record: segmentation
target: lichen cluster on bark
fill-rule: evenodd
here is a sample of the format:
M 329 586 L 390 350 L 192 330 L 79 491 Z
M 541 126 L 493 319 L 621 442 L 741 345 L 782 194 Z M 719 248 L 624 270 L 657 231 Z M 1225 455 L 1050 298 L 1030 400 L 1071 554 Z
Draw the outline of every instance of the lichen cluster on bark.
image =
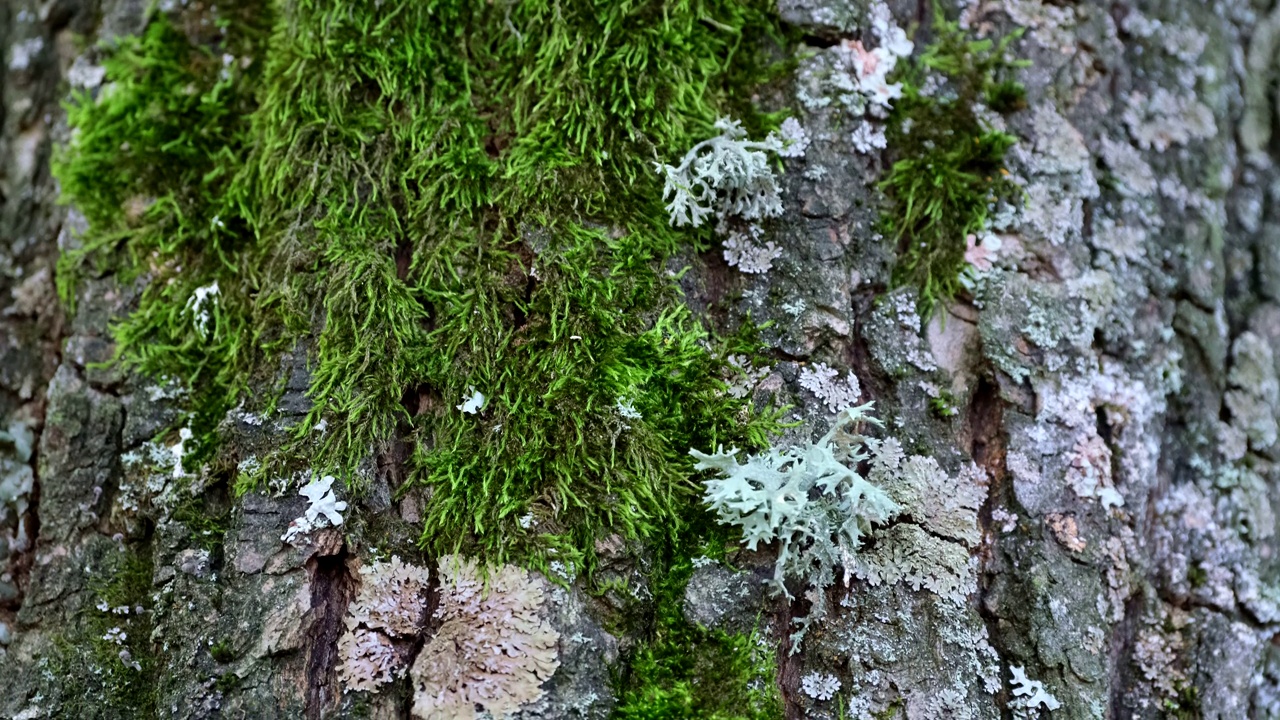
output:
M 427 452 L 450 442 L 475 456 L 488 452 L 504 397 L 443 397 L 439 367 L 396 344 L 430 343 L 448 293 L 423 281 L 410 299 L 416 331 L 378 336 L 387 355 L 344 366 L 322 360 L 367 347 L 358 311 L 324 297 L 279 296 L 279 303 L 312 313 L 267 340 L 289 339 L 250 363 L 234 353 L 238 395 L 191 408 L 190 400 L 233 374 L 200 365 L 198 388 L 113 360 L 154 277 L 182 277 L 160 249 L 134 266 L 72 263 L 102 209 L 59 203 L 58 148 L 74 147 L 71 91 L 99 88 L 110 49 L 165 19 L 175 36 L 211 48 L 224 30 L 211 3 L 126 0 L 2 0 L 0 15 L 0 532 L 7 542 L 0 583 L 0 717 L 409 717 L 427 668 L 467 664 L 420 655 L 483 613 L 433 569 L 455 549 L 527 582 L 510 634 L 531 633 L 529 656 L 480 675 L 519 674 L 520 718 L 1280 718 L 1280 545 L 1273 511 L 1280 499 L 1280 189 L 1274 142 L 1277 9 L 1264 0 L 962 1 L 937 7 L 966 42 L 1011 38 L 1003 76 L 969 98 L 958 134 L 991 144 L 965 185 L 992 202 L 946 221 L 975 237 L 940 233 L 952 276 L 922 292 L 899 262 L 925 234 L 918 217 L 902 215 L 903 157 L 928 161 L 949 131 L 931 126 L 923 151 L 900 116 L 854 113 L 832 93 L 848 57 L 868 58 L 873 3 L 860 0 L 778 0 L 751 88 L 711 88 L 716 101 L 655 95 L 671 117 L 641 107 L 629 132 L 576 146 L 651 152 L 635 162 L 598 156 L 573 173 L 571 151 L 503 166 L 523 126 L 490 106 L 472 120 L 491 129 L 473 166 L 540 178 L 527 196 L 493 179 L 473 227 L 434 231 L 481 244 L 507 231 L 501 272 L 478 261 L 466 270 L 504 282 L 479 328 L 514 326 L 511 357 L 557 333 L 554 310 L 530 300 L 540 283 L 577 287 L 552 251 L 558 226 L 602 275 L 581 281 L 612 312 L 619 287 L 642 297 L 612 335 L 636 356 L 580 357 L 552 369 L 607 367 L 649 384 L 592 411 L 616 425 L 578 422 L 582 448 L 549 442 L 535 459 L 506 444 L 498 455 L 540 468 L 582 467 L 542 484 Z M 817 587 L 772 592 L 776 546 L 747 550 L 698 505 L 701 486 L 682 442 L 805 446 L 828 432 L 836 409 L 813 389 L 853 372 L 847 393 L 875 402 L 874 438 L 895 440 L 918 472 L 894 500 L 910 509 L 872 527 L 863 539 L 866 562 L 913 572 L 860 572 Z M 721 110 L 747 97 L 756 138 L 783 116 L 796 119 L 809 141 L 803 157 L 774 158 L 783 206 L 753 241 L 771 242 L 768 272 L 745 273 L 725 262 L 718 238 L 665 228 L 657 174 L 623 182 L 621 169 L 676 161 Z M 340 138 L 362 163 L 410 153 L 352 139 L 380 128 L 270 128 L 280 112 L 211 147 L 291 138 L 290 159 L 324 158 L 308 138 Z M 323 278 L 328 256 L 287 242 L 315 240 L 324 190 L 298 188 L 314 207 L 276 212 L 275 253 L 260 256 Z M 343 523 L 281 540 L 307 508 L 300 446 L 342 479 Z M 362 580 L 394 555 L 425 592 L 391 631 L 367 618 L 381 599 L 361 594 Z M 377 237 L 367 300 L 419 278 L 427 240 Z M 368 691 L 344 691 L 343 654 L 360 623 L 390 670 Z M 929 3 L 890 0 L 891 18 L 911 33 L 917 61 L 945 34 Z M 371 85 L 307 90 L 280 55 L 272 72 L 360 119 Z M 968 93 L 937 58 L 914 103 Z M 271 23 L 323 16 L 328 2 L 273 2 Z M 410 184 L 371 175 L 351 190 L 364 202 L 389 187 L 411 198 Z M 486 485 L 444 487 L 494 478 L 537 495 L 484 502 Z M 210 256 L 226 296 L 258 297 L 225 281 L 252 275 Z M 153 199 L 125 196 L 114 211 L 135 228 Z M 716 372 L 745 368 L 741 395 L 712 392 Z M 284 83 L 236 102 L 283 108 Z M 422 217 L 399 207 L 381 227 L 423 229 Z M 351 389 L 346 410 L 330 412 L 318 387 Z M 456 356 L 487 373 L 484 336 Z M 341 310 L 358 333 L 334 340 L 324 332 Z M 630 446 L 628 418 L 643 434 L 645 413 L 666 423 Z M 528 99 L 502 81 L 483 78 L 474 87 Z M 194 368 L 210 349 L 188 342 L 181 361 Z M 396 105 L 378 109 L 378 122 L 406 122 Z M 211 55 L 210 78 L 241 63 Z M 582 206 L 563 194 L 602 182 Z M 617 510 L 618 492 L 638 492 L 638 506 Z M 550 408 L 526 426 L 542 432 L 556 417 Z M 643 408 L 668 397 L 698 408 Z M 649 224 L 654 245 L 626 245 Z M 695 32 L 729 32 L 711 16 Z M 187 441 L 202 466 L 181 466 Z M 710 49 L 672 53 L 709 62 Z M 189 180 L 220 188 L 221 175 Z M 565 504 L 584 489 L 587 507 Z

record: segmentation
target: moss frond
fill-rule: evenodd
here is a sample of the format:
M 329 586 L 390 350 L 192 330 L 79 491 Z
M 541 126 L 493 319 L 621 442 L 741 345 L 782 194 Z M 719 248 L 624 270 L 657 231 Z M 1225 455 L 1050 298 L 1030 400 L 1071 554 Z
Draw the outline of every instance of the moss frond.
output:
M 264 462 L 262 474 L 285 476 L 305 465 L 362 484 L 358 468 L 397 437 L 414 441 L 411 483 L 430 487 L 422 544 L 433 551 L 465 549 L 499 560 L 518 557 L 545 564 L 550 551 L 588 563 L 594 536 L 605 528 L 634 538 L 675 531 L 693 494 L 687 447 L 763 441 L 778 419 L 723 394 L 726 350 L 740 340 L 714 338 L 685 311 L 662 264 L 689 240 L 667 228 L 651 160 L 672 155 L 707 133 L 717 115 L 749 104 L 746 94 L 768 69 L 763 46 L 782 37 L 767 0 L 476 3 L 468 0 L 301 0 L 274 5 L 266 28 L 223 19 L 216 34 L 197 38 L 156 15 L 143 35 L 111 51 L 104 90 L 73 102 L 70 119 L 78 134 L 57 163 L 66 194 L 90 220 L 84 246 L 64 262 L 66 272 L 110 272 L 145 285 L 136 311 L 115 328 L 121 359 L 151 374 L 177 377 L 200 390 L 198 402 L 209 419 L 239 401 L 268 408 L 271 400 L 247 395 L 273 371 L 272 359 L 285 349 L 307 350 L 313 410 L 293 428 L 294 442 Z M 193 322 L 192 294 L 216 282 L 219 292 L 206 326 Z M 478 416 L 454 408 L 473 387 L 490 399 Z M 619 401 L 632 403 L 639 418 L 619 416 Z
M 966 237 L 983 229 L 996 202 L 1019 200 L 1021 192 L 1004 167 L 1004 155 L 1016 142 L 1016 136 L 990 126 L 977 111 L 981 105 L 998 112 L 1018 111 L 1025 103 L 1025 91 L 1010 75 L 1023 64 L 1010 58 L 1010 44 L 1021 35 L 1016 31 L 998 41 L 969 39 L 956 21 L 950 21 L 938 9 L 931 30 L 934 39 L 898 78 L 903 83 L 903 96 L 895 104 L 886 134 L 894 162 L 881 185 L 892 202 L 884 218 L 887 230 L 900 246 L 893 277 L 895 285 L 914 285 L 919 291 L 921 315 L 929 315 L 937 304 L 953 298 L 961 288 L 960 276 L 965 267 Z

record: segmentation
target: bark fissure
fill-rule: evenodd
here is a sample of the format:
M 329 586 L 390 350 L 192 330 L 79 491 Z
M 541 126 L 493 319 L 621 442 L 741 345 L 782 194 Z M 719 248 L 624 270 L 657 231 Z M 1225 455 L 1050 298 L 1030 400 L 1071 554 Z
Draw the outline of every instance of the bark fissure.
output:
M 334 554 L 315 557 L 307 563 L 307 570 L 311 587 L 311 605 L 306 653 L 306 692 L 305 713 L 308 720 L 320 720 L 336 707 L 343 693 L 337 677 L 337 642 L 343 630 L 343 619 L 354 594 L 355 584 L 347 566 L 348 554 L 344 546 Z

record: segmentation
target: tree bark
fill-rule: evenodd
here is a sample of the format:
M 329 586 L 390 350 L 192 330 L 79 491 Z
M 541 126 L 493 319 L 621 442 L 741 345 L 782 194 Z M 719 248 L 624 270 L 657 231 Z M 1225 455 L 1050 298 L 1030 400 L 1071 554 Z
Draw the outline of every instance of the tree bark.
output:
M 856 375 L 890 436 L 954 476 L 974 462 L 983 480 L 976 544 L 934 535 L 936 544 L 967 556 L 974 590 L 960 605 L 911 582 L 838 582 L 827 590 L 829 610 L 792 654 L 788 637 L 813 603 L 766 592 L 775 557 L 769 548 L 694 569 L 682 604 L 688 621 L 732 632 L 758 628 L 772 651 L 786 718 L 1280 718 L 1280 548 L 1274 513 L 1280 498 L 1280 181 L 1272 136 L 1279 10 L 1260 0 L 968 1 L 946 9 L 975 38 L 1026 28 L 1014 47 L 1027 103 L 1000 121 L 1020 140 L 1005 161 L 1027 193 L 1001 230 L 1000 256 L 978 285 L 919 321 L 916 292 L 891 282 L 896 244 L 877 229 L 886 198 L 878 185 L 895 150 L 858 152 L 850 125 L 830 106 L 800 100 L 807 72 L 864 34 L 862 0 L 778 0 L 781 21 L 799 37 L 796 67 L 762 93 L 762 106 L 791 111 L 812 139 L 804 158 L 785 161 L 783 217 L 768 232 L 783 253 L 768 273 L 747 274 L 725 264 L 719 247 L 678 258 L 684 302 L 711 326 L 726 329 L 748 317 L 761 324 L 772 368 L 753 390 L 761 404 L 791 405 L 792 426 L 774 445 L 811 442 L 827 430 L 832 414 L 800 380 L 817 362 Z M 302 497 L 210 487 L 198 498 L 207 515 L 227 518 L 225 528 L 134 516 L 121 508 L 122 455 L 137 451 L 176 418 L 177 409 L 152 380 L 112 366 L 112 322 L 134 309 L 140 289 L 108 273 L 79 283 L 71 310 L 57 300 L 58 254 L 75 248 L 86 221 L 76 208 L 60 204 L 50 156 L 70 138 L 64 109 L 69 73 L 93 67 L 93 45 L 143 31 L 147 4 L 132 0 L 6 0 L 0 4 L 0 320 L 0 514 L 9 547 L 0 582 L 0 717 L 409 717 L 413 690 L 403 679 L 379 693 L 343 693 L 338 642 L 377 542 L 354 547 L 332 528 L 296 548 L 279 538 L 307 506 Z M 548 598 L 542 615 L 559 637 L 557 668 L 519 718 L 609 717 L 648 621 L 618 625 L 616 608 L 581 579 L 565 588 L 533 575 Z M 403 447 L 383 455 L 375 484 L 349 511 L 387 546 L 413 543 L 419 533 L 421 494 L 396 492 L 408 456 Z M 129 657 L 102 658 L 100 638 L 82 635 L 112 613 L 148 636 L 150 671 L 128 674 Z M 309 408 L 306 344 L 280 362 L 283 415 L 298 418 Z M 896 0 L 889 5 L 899 25 L 919 24 L 918 56 L 932 19 L 928 4 Z M 125 582 L 140 583 L 147 605 L 118 611 L 111 594 Z M 240 439 L 267 449 L 285 438 L 266 426 Z M 173 18 L 197 17 L 199 3 L 166 3 Z M 438 629 L 427 622 L 405 652 L 417 653 Z M 840 688 L 828 698 L 813 688 L 829 676 Z M 1038 687 L 1053 699 L 1019 711 Z M 644 563 L 605 551 L 605 566 Z

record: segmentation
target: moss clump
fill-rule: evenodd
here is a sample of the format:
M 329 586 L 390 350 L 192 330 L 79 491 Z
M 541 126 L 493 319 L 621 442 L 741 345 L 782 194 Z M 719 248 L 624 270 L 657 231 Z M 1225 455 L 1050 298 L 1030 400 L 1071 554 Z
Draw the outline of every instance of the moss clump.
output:
M 238 687 L 240 683 L 240 678 L 234 671 L 227 671 L 217 676 L 217 678 L 214 683 L 214 687 L 218 692 L 226 694 Z
M 937 303 L 952 298 L 960 289 L 968 236 L 984 229 L 990 209 L 998 202 L 1020 199 L 1020 190 L 1003 166 L 1005 154 L 1017 141 L 1014 135 L 991 127 L 978 112 L 982 106 L 1001 113 L 1017 110 L 1025 104 L 1023 87 L 1008 76 L 1022 64 L 1009 58 L 1009 45 L 1021 35 L 1016 31 L 998 41 L 969 39 L 956 22 L 947 20 L 938 10 L 931 29 L 934 39 L 902 73 L 903 95 L 894 105 L 886 135 L 894 162 L 881 185 L 893 203 L 884 220 L 887 232 L 899 243 L 899 254 L 893 275 L 895 285 L 913 285 L 919 290 L 921 314 L 928 315 Z
M 74 139 L 55 156 L 54 169 L 66 198 L 84 213 L 89 226 L 83 246 L 69 251 L 60 261 L 59 284 L 63 300 L 73 300 L 75 280 L 87 272 L 116 272 L 124 283 L 139 281 L 143 288 L 138 310 L 115 327 L 121 359 L 155 377 L 177 377 L 204 399 L 236 386 L 235 377 L 245 366 L 235 364 L 253 338 L 242 317 L 227 306 L 240 304 L 234 296 L 208 305 L 210 332 L 199 332 L 190 302 L 194 289 L 235 271 L 250 240 L 229 193 L 248 140 L 248 117 L 256 106 L 251 89 L 260 64 L 249 63 L 262 37 L 260 9 L 242 10 L 231 2 L 210 26 L 216 28 L 210 37 L 190 38 L 163 18 L 150 23 L 141 37 L 121 39 L 105 60 L 106 82 L 94 97 L 85 92 L 74 95 L 67 112 Z
M 223 639 L 210 645 L 209 649 L 209 653 L 213 660 L 220 664 L 227 664 L 235 660 L 236 656 L 229 640 Z
M 149 555 L 130 548 L 122 552 L 110 548 L 92 574 L 87 595 L 90 604 L 79 612 L 71 624 L 75 630 L 54 638 L 55 654 L 50 660 L 50 669 L 60 684 L 56 698 L 60 703 L 60 717 L 137 717 L 154 716 L 156 711 L 159 665 L 151 642 L 150 597 L 152 586 L 152 563 Z
M 959 412 L 954 398 L 950 392 L 942 390 L 938 396 L 929 398 L 928 405 L 931 412 L 938 417 L 945 420 L 957 416 Z
M 619 680 L 619 702 L 612 717 L 618 720 L 775 720 L 784 714 L 776 677 L 775 647 L 756 633 L 732 633 L 695 626 L 683 618 L 682 599 L 694 567 L 684 553 L 676 553 L 658 561 L 661 568 L 652 574 L 656 604 L 655 621 L 647 642 L 635 651 Z
M 136 313 L 116 328 L 122 357 L 144 369 L 200 385 L 197 436 L 209 436 L 220 414 L 272 371 L 271 357 L 295 346 L 309 351 L 311 412 L 293 428 L 295 441 L 237 482 L 240 491 L 307 467 L 362 485 L 357 469 L 400 437 L 412 440 L 411 483 L 430 487 L 422 544 L 434 553 L 462 549 L 498 560 L 519 557 L 590 564 L 592 540 L 602 527 L 635 538 L 674 530 L 690 497 L 688 446 L 760 442 L 777 421 L 722 393 L 726 354 L 744 350 L 741 341 L 713 339 L 682 307 L 665 264 L 690 239 L 668 229 L 651 165 L 708 134 L 718 113 L 743 113 L 766 44 L 778 35 L 768 0 L 475 3 L 468 0 L 342 2 L 302 0 L 278 6 L 272 32 L 230 18 L 209 38 L 188 36 L 157 16 L 141 39 L 124 44 L 107 65 L 110 90 L 78 100 L 70 115 L 78 134 L 57 165 L 70 200 L 87 208 L 90 236 L 75 260 L 149 281 Z M 219 291 L 200 323 L 193 293 L 216 283 Z M 475 389 L 488 399 L 479 414 L 455 410 Z
M 219 482 L 212 487 L 206 487 L 200 495 L 193 497 L 188 496 L 173 508 L 171 515 L 172 519 L 185 525 L 190 534 L 190 543 L 209 552 L 213 563 L 220 562 L 224 546 L 225 537 L 231 523 L 231 510 L 228 493 L 225 484 Z M 184 459 L 189 466 L 193 463 Z
M 1197 686 L 1185 681 L 1178 681 L 1176 685 L 1176 696 L 1164 699 L 1162 703 L 1166 716 L 1178 720 L 1195 720 L 1203 717 L 1202 703 Z

